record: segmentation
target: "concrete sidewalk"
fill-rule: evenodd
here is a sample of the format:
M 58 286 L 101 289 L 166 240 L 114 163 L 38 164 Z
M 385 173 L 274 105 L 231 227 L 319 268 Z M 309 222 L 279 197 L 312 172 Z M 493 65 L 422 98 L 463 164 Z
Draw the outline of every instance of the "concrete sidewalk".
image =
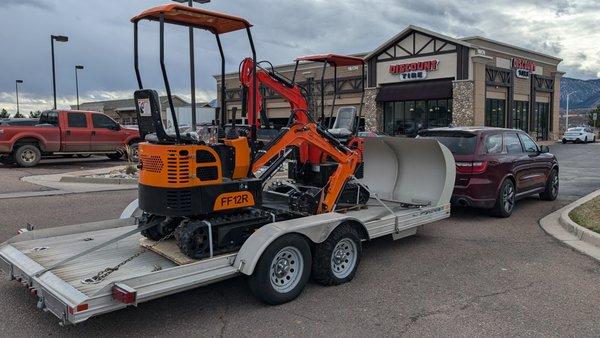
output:
M 56 174 L 27 176 L 20 179 L 23 181 L 45 187 L 52 190 L 4 193 L 0 194 L 0 199 L 31 197 L 47 196 L 69 194 L 106 191 L 125 190 L 137 189 L 137 183 L 133 184 L 109 184 L 87 183 L 65 182 L 61 182 L 61 177 L 77 177 L 97 174 L 101 174 L 124 168 L 126 166 L 117 166 L 113 167 Z
M 600 189 L 554 212 L 540 220 L 540 225 L 546 232 L 567 245 L 578 251 L 594 258 L 600 262 L 600 234 L 594 232 L 579 225 L 572 221 L 568 215 L 574 209 L 584 203 L 600 195 Z

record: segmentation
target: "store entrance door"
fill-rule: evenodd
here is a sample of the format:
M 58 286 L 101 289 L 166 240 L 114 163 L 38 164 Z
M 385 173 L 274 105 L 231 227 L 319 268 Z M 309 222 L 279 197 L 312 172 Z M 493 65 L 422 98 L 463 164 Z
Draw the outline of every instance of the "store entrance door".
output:
M 534 121 L 535 131 L 537 135 L 537 139 L 547 140 L 549 135 L 548 136 L 549 128 L 549 103 L 544 103 L 536 102 L 535 106 Z

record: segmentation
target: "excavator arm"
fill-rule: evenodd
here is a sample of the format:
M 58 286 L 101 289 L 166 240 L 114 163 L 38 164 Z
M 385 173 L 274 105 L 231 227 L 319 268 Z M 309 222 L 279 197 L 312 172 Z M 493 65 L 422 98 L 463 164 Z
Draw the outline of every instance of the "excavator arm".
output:
M 355 151 L 348 149 L 336 140 L 328 137 L 319 128 L 317 124 L 312 121 L 306 124 L 300 123 L 295 123 L 273 144 L 253 162 L 252 171 L 256 171 L 260 168 L 268 163 L 271 159 L 275 158 L 286 148 L 292 146 L 299 147 L 308 144 L 319 149 L 324 153 L 329 155 L 338 165 L 337 168 L 328 180 L 323 197 L 322 203 L 316 212 L 321 213 L 333 211 L 337 200 L 343 189 L 347 181 L 351 178 L 360 162 L 360 155 Z
M 284 132 L 253 160 L 251 171 L 255 172 L 275 158 L 285 149 L 289 147 L 297 147 L 300 151 L 300 159 L 302 163 L 309 162 L 317 165 L 325 158 L 329 158 L 338 164 L 337 168 L 329 178 L 322 196 L 322 202 L 317 209 L 317 213 L 329 212 L 333 210 L 338 199 L 346 183 L 354 173 L 361 160 L 360 154 L 356 151 L 349 149 L 318 126 L 308 115 L 308 104 L 298 85 L 289 82 L 275 74 L 259 68 L 256 73 L 257 87 L 262 85 L 275 91 L 284 99 L 289 102 L 294 121 L 292 125 Z M 248 90 L 246 97 L 246 107 L 256 107 L 256 111 L 248 111 L 247 116 L 250 124 L 258 127 L 257 114 L 262 108 L 262 98 L 258 89 L 254 87 L 253 75 L 254 67 L 252 59 L 247 58 L 240 64 L 240 81 Z M 257 100 L 256 105 L 253 105 L 253 99 Z
M 289 83 L 275 74 L 267 72 L 265 69 L 258 68 L 256 73 L 257 83 L 257 87 L 262 85 L 275 91 L 285 100 L 289 102 L 291 110 L 295 112 L 295 119 L 302 123 L 307 123 L 309 119 L 306 115 L 308 108 L 308 103 L 303 95 L 299 86 L 293 83 Z M 256 111 L 248 110 L 247 115 L 249 123 L 257 127 L 259 123 L 257 114 L 262 110 L 262 96 L 258 87 L 254 89 L 254 84 L 252 76 L 254 70 L 252 58 L 245 58 L 240 65 L 240 71 L 239 75 L 241 84 L 247 88 L 249 95 L 246 95 L 246 107 L 254 107 L 253 101 L 256 97 Z

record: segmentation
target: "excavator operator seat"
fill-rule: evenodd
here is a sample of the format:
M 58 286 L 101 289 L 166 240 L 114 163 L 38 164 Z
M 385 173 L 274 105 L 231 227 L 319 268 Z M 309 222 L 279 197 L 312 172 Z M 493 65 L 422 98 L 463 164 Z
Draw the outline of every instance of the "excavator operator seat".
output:
M 151 143 L 168 144 L 175 144 L 176 140 L 173 136 L 169 135 L 165 130 L 162 122 L 160 102 L 158 94 L 155 90 L 148 89 L 136 90 L 134 96 L 140 137 Z
M 340 107 L 339 109 L 332 129 L 329 129 L 329 131 L 332 135 L 338 139 L 345 139 L 351 136 L 357 122 L 357 107 L 348 106 L 346 107 Z

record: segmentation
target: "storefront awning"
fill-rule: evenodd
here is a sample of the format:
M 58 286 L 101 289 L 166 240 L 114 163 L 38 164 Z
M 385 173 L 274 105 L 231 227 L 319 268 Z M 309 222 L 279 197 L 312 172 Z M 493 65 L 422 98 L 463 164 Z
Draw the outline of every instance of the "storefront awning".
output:
M 380 88 L 375 101 L 385 102 L 383 101 L 398 101 L 415 100 L 438 99 L 448 99 L 453 97 L 452 88 L 452 79 L 443 79 L 439 80 L 435 80 L 414 82 L 403 83 L 388 85 L 384 85 Z

